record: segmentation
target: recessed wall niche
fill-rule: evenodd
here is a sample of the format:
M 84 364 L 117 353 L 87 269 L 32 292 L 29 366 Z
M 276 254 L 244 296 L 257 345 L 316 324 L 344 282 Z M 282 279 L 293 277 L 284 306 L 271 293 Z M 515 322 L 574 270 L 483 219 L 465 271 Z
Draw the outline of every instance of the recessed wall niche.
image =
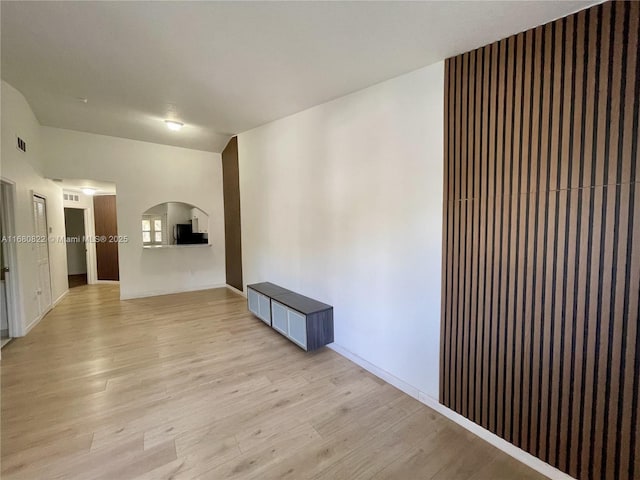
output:
M 143 248 L 152 248 L 194 246 L 208 246 L 209 215 L 196 206 L 182 202 L 164 202 L 146 210 L 141 216 L 141 231 Z

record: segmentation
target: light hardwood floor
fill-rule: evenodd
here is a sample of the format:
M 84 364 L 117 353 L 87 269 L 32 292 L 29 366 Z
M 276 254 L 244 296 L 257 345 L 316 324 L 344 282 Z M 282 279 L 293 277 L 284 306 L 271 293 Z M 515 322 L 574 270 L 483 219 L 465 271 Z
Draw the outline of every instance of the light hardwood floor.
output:
M 2 479 L 251 479 L 534 479 L 543 477 L 327 348 L 309 355 L 247 313 L 245 298 L 222 289 L 119 302 L 117 285 L 76 287 L 28 336 L 14 341 L 2 351 L 2 398 L 1 467 Z

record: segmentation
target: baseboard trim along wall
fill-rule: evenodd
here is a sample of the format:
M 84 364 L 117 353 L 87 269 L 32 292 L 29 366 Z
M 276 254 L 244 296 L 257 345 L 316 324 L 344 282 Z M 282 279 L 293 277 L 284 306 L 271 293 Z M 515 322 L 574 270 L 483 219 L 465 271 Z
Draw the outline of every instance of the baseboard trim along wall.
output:
M 59 304 L 69 292 L 69 291 L 68 287 L 52 304 L 51 309 L 48 310 L 47 313 L 53 308 Z
M 400 379 L 337 344 L 333 343 L 327 347 L 355 363 L 361 367 L 441 414 L 515 459 L 553 480 L 575 480 L 574 478 L 532 455 L 471 421 L 440 403 L 438 400 Z
M 227 284 L 212 284 L 214 285 L 197 286 L 192 288 L 173 290 L 153 290 L 149 291 L 139 292 L 129 295 L 121 295 L 119 300 L 128 300 L 132 299 L 166 295 L 199 291 L 227 287 Z
M 16 334 L 15 337 L 19 337 L 26 336 L 45 316 L 63 300 L 65 296 L 69 293 L 69 289 L 68 289 L 60 295 L 52 304 L 47 310 L 37 317 L 29 324 L 23 328 L 23 332 L 20 334 Z
M 20 337 L 25 336 L 38 324 L 51 309 L 50 309 L 45 312 L 37 317 L 33 320 L 27 325 L 23 328 L 23 332 L 21 332 L 21 334 L 16 335 L 16 337 Z

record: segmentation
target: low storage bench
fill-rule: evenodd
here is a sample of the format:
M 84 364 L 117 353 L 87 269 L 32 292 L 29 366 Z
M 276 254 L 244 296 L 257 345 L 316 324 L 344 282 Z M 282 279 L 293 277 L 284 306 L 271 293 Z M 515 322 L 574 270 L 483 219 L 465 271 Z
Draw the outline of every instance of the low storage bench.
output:
M 283 288 L 269 282 L 247 285 L 248 309 L 255 315 L 267 324 L 306 351 L 311 351 L 333 342 L 334 338 L 333 325 L 333 307 L 318 301 Z

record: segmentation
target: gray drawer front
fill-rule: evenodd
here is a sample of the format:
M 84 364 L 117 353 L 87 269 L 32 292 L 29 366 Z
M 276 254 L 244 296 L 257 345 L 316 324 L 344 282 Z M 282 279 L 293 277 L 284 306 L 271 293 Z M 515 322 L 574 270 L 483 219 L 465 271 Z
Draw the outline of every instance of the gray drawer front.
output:
M 260 311 L 259 310 L 259 294 L 251 289 L 247 289 L 248 304 L 248 308 L 254 315 L 259 316 Z
M 259 317 L 266 323 L 271 326 L 271 317 L 270 298 L 267 297 L 261 294 L 258 294 L 259 298 L 259 307 L 260 313 Z
M 293 341 L 306 350 L 307 346 L 307 340 L 306 317 L 295 311 L 288 308 L 288 312 L 289 328 L 288 337 Z
M 275 301 L 272 301 L 272 327 L 279 332 L 286 336 L 288 335 L 288 321 L 287 308 Z

